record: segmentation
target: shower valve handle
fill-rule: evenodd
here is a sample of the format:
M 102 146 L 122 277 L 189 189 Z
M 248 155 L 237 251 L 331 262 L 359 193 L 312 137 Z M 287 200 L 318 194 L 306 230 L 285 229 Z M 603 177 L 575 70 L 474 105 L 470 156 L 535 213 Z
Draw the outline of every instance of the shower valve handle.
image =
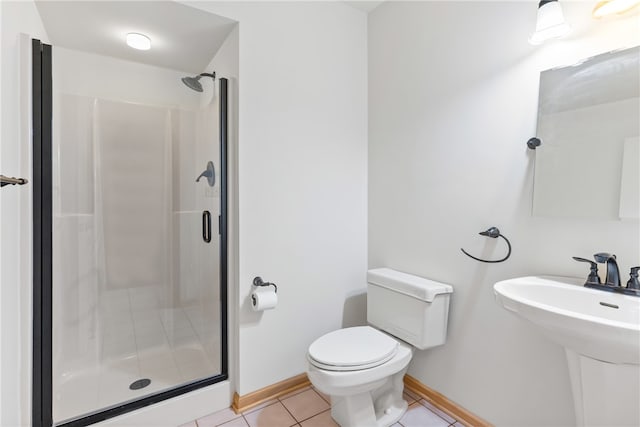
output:
M 205 170 L 200 174 L 196 180 L 196 182 L 199 182 L 202 177 L 208 178 L 212 176 L 211 172 L 207 170 Z
M 202 177 L 205 177 L 210 187 L 213 187 L 215 183 L 215 170 L 214 165 L 212 161 L 209 161 L 207 164 L 205 171 L 204 171 L 200 174 L 196 180 L 196 182 L 199 182 Z

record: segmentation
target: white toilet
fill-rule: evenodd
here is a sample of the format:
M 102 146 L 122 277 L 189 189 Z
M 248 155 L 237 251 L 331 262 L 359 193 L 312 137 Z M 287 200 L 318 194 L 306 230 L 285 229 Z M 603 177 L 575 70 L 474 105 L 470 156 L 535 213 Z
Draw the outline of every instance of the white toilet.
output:
M 309 379 L 317 389 L 331 396 L 331 412 L 333 419 L 343 427 L 388 427 L 398 421 L 407 410 L 407 402 L 403 400 L 403 379 L 415 348 L 422 350 L 444 344 L 446 337 L 449 302 L 453 288 L 449 285 L 386 268 L 368 270 L 367 277 L 367 319 L 370 326 L 347 328 L 331 332 L 315 340 L 310 346 L 307 354 Z

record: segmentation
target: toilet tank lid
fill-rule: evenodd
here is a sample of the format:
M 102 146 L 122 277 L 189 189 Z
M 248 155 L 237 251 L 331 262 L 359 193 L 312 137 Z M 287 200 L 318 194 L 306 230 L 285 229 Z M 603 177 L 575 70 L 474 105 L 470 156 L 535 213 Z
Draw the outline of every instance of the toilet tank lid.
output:
M 452 293 L 454 288 L 450 285 L 387 268 L 368 269 L 367 276 L 367 282 L 376 285 L 408 295 L 428 302 L 432 302 L 436 295 Z

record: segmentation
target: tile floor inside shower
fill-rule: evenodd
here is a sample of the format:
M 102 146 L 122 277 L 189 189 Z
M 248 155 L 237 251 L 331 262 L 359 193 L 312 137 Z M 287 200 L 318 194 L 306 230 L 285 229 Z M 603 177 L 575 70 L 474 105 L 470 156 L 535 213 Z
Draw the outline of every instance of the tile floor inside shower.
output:
M 85 369 L 80 370 L 74 369 L 60 374 L 54 386 L 54 420 L 65 420 L 100 410 L 183 384 L 215 375 L 220 373 L 220 332 L 219 311 L 215 302 L 194 301 L 175 308 L 162 308 L 156 296 L 156 289 L 142 287 L 111 291 L 101 296 L 96 323 L 99 333 L 95 333 L 98 357 Z M 136 390 L 130 390 L 130 384 L 139 379 L 151 379 L 149 386 Z
M 237 414 L 231 409 L 223 410 L 185 424 L 179 427 L 282 427 L 340 427 L 331 419 L 329 397 L 312 387 L 308 387 L 264 403 L 241 414 Z M 438 409 L 422 398 L 409 391 L 405 391 L 404 397 L 409 404 L 409 408 L 400 421 L 391 427 L 463 427 L 463 424 Z

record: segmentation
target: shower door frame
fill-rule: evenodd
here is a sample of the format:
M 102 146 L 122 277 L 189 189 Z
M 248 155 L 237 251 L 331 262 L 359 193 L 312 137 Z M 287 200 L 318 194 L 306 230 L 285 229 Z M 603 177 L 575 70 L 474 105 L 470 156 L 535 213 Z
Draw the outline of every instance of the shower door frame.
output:
M 33 324 L 32 385 L 32 427 L 50 427 L 54 425 L 53 414 L 53 372 L 52 368 L 53 332 L 52 251 L 53 213 L 53 131 L 52 127 L 53 111 L 53 93 L 52 46 L 44 43 L 37 39 L 32 39 L 32 137 L 33 159 Z M 55 426 L 68 427 L 83 427 L 121 415 L 228 379 L 228 159 L 228 78 L 219 78 L 220 122 L 219 143 L 220 151 L 220 215 L 218 220 L 220 245 L 220 277 L 221 373 L 185 384 L 124 404 L 105 409 L 96 408 L 95 412 Z

